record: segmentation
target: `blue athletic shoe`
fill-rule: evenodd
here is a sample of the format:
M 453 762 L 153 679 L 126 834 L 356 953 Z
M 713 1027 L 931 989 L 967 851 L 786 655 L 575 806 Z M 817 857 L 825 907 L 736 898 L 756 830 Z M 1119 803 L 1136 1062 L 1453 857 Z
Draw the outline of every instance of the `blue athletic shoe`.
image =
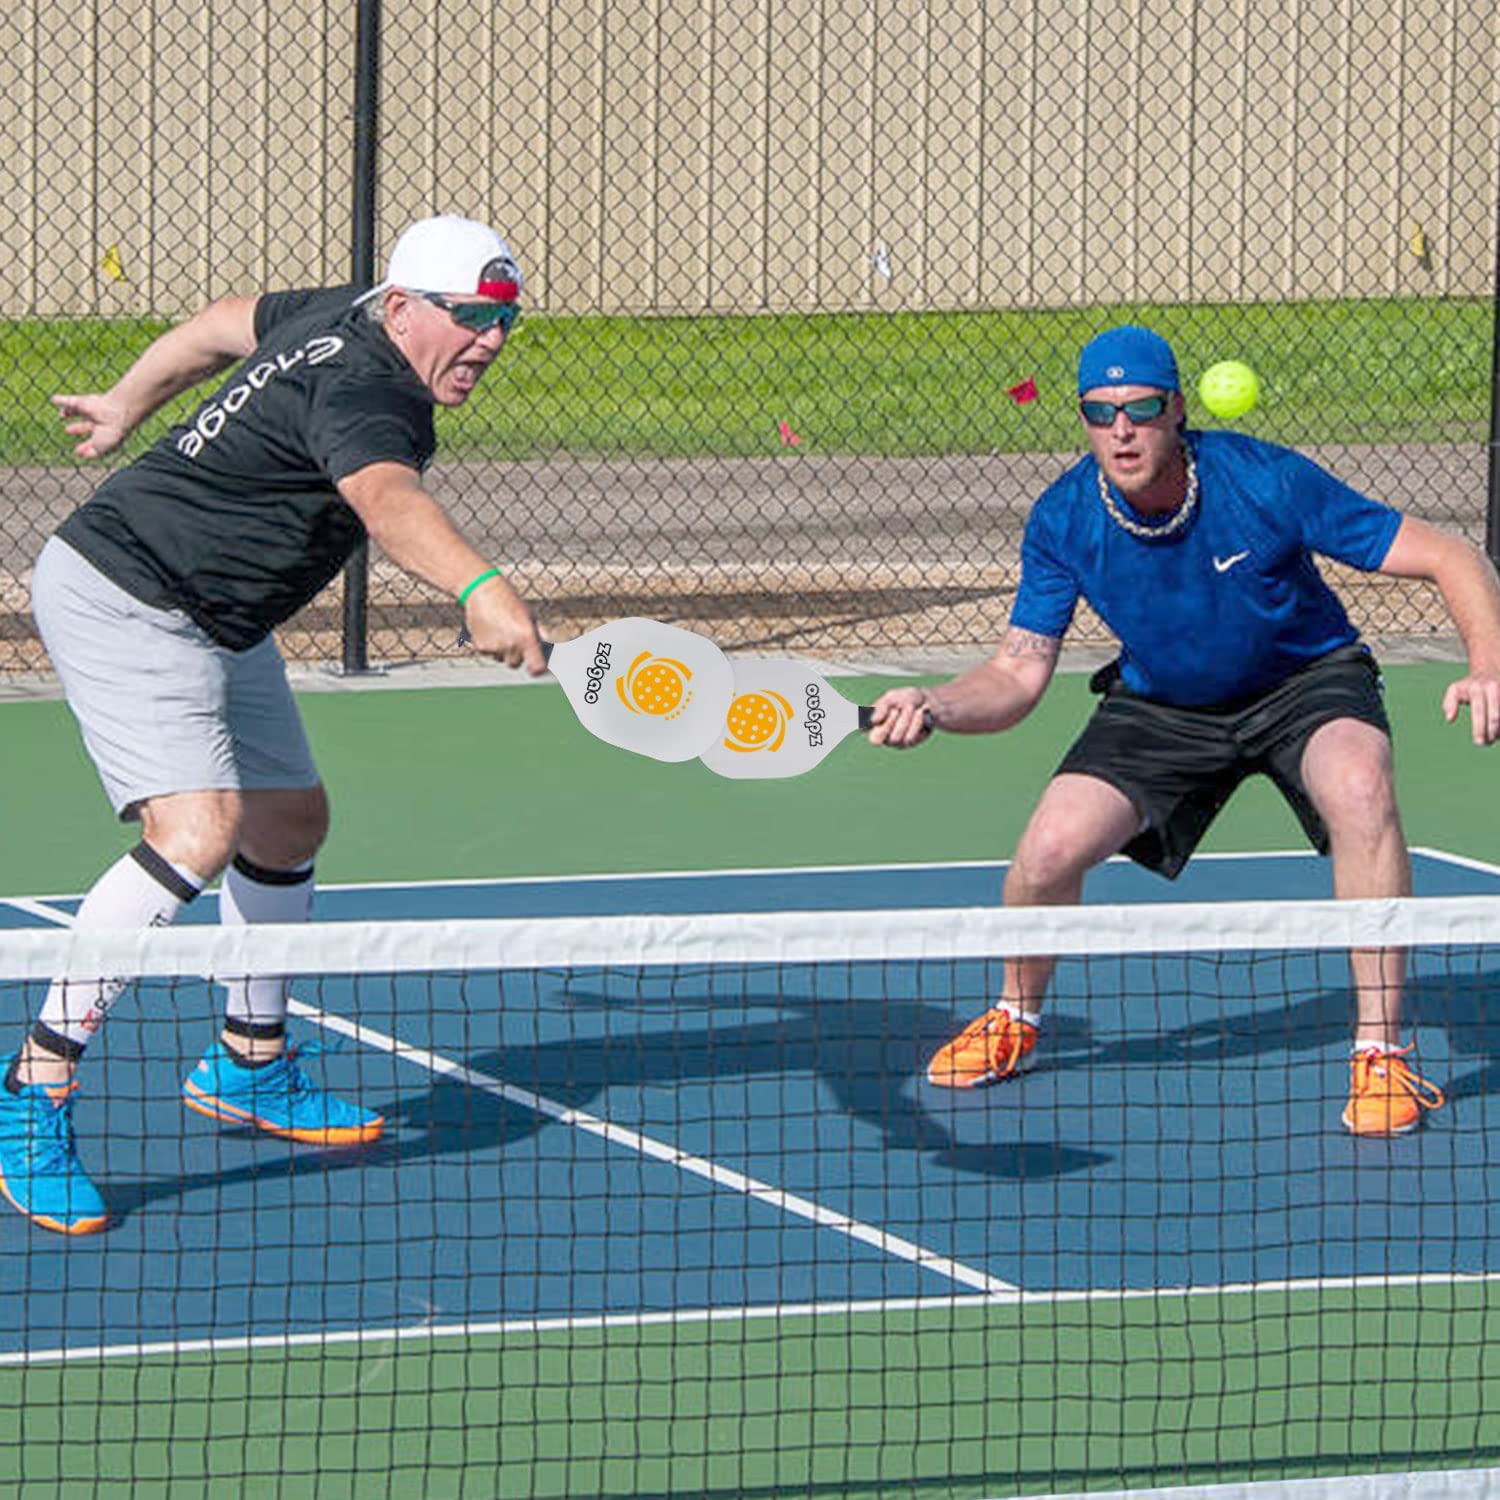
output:
M 92 1234 L 106 1228 L 110 1218 L 101 1196 L 78 1160 L 71 1116 L 72 1096 L 78 1085 L 72 1081 L 64 1086 L 28 1085 L 15 1094 L 0 1085 L 0 1190 L 17 1209 L 44 1228 L 68 1235 Z M 2 1059 L 0 1070 L 8 1069 L 10 1059 Z
M 315 1085 L 299 1065 L 297 1046 L 289 1044 L 280 1059 L 253 1069 L 238 1063 L 221 1041 L 216 1041 L 181 1087 L 186 1107 L 214 1119 L 258 1128 L 280 1137 L 315 1145 L 342 1145 L 372 1142 L 381 1135 L 384 1117 L 326 1093 Z

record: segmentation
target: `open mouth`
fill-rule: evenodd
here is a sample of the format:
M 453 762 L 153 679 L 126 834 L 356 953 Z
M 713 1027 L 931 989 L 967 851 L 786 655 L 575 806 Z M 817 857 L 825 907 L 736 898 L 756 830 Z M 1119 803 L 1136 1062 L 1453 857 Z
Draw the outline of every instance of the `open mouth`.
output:
M 456 364 L 452 369 L 451 376 L 453 383 L 462 389 L 469 390 L 476 386 L 488 367 L 490 361 L 467 361 Z

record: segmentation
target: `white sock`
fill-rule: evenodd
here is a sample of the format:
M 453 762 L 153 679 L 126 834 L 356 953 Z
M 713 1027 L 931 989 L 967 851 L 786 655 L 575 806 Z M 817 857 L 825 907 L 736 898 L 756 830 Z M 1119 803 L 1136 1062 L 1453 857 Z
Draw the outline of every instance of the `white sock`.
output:
M 314 874 L 311 862 L 287 871 L 274 871 L 256 865 L 237 854 L 223 878 L 220 893 L 220 922 L 227 926 L 267 923 L 299 923 L 309 919 L 314 891 Z M 273 1034 L 285 1025 L 287 984 L 284 977 L 261 978 L 249 976 L 225 981 L 228 996 L 226 1016 L 230 1029 L 252 1037 L 268 1027 Z
M 170 925 L 185 905 L 199 895 L 205 880 L 187 867 L 165 859 L 143 840 L 113 865 L 95 882 L 80 907 L 74 924 L 78 929 L 127 928 Z M 65 1045 L 50 1048 L 76 1058 L 101 1026 L 127 981 L 102 979 L 52 982 L 37 1020 L 43 1047 L 54 1041 Z
M 1001 1008 L 1007 1012 L 1013 1019 L 1019 1019 L 1034 1028 L 1039 1030 L 1042 1025 L 1042 1016 L 1039 1011 L 1026 1009 L 1018 1003 L 1006 1001 L 1001 1003 Z
M 1371 1051 L 1375 1051 L 1387 1055 L 1401 1051 L 1400 1044 L 1389 1042 L 1383 1039 L 1372 1039 L 1364 1040 L 1356 1038 L 1351 1047 L 1351 1055 L 1358 1055 Z

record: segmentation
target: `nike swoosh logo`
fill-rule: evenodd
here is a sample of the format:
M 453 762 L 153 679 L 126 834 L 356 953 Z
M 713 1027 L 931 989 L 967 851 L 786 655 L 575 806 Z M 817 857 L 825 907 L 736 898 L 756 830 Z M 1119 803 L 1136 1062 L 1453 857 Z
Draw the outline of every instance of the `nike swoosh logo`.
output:
M 1242 551 L 1224 558 L 1214 557 L 1212 561 L 1215 571 L 1221 574 L 1227 572 L 1239 562 L 1249 557 L 1248 551 Z

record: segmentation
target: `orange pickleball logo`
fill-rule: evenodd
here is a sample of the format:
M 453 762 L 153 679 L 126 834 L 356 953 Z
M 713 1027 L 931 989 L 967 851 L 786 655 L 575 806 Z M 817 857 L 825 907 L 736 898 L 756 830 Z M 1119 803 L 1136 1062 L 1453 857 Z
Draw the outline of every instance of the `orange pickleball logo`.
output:
M 741 694 L 732 701 L 727 715 L 725 747 L 737 752 L 778 751 L 783 743 L 787 727 L 792 717 L 792 705 L 778 693 L 764 689 Z
M 625 673 L 617 679 L 617 690 L 624 705 L 633 713 L 669 719 L 675 717 L 686 708 L 692 697 L 690 684 L 692 672 L 683 662 L 644 651 L 637 656 Z

